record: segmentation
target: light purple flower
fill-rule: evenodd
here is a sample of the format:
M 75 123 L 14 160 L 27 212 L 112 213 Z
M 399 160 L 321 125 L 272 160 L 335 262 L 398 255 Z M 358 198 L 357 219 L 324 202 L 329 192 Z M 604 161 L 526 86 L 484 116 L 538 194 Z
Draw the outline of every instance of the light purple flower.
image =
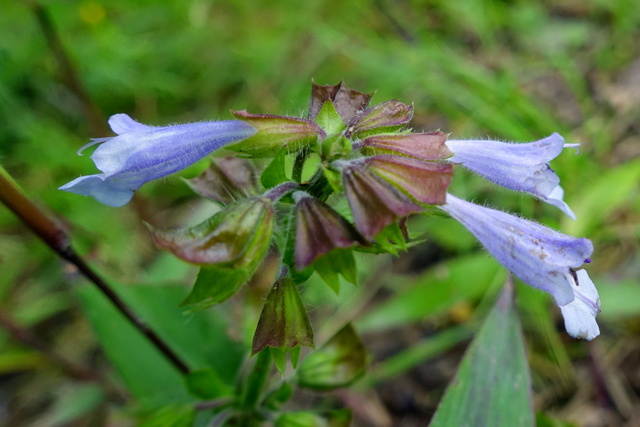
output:
M 458 163 L 491 181 L 512 190 L 527 192 L 550 204 L 559 208 L 568 216 L 575 220 L 575 214 L 563 200 L 564 191 L 559 185 L 560 180 L 547 163 L 560 154 L 565 147 L 578 147 L 580 144 L 565 144 L 565 139 L 556 132 L 548 137 L 531 143 L 510 143 L 488 140 L 447 140 L 446 145 L 455 154 L 447 161 Z
M 575 337 L 592 339 L 600 333 L 594 320 L 599 310 L 599 301 L 597 292 L 586 272 L 581 270 L 576 273 L 575 269 L 588 262 L 593 249 L 592 243 L 587 239 L 568 236 L 534 222 L 517 217 L 504 212 L 480 206 L 457 198 L 447 193 L 447 203 L 439 207 L 468 228 L 495 258 L 523 282 L 551 294 L 561 308 L 569 334 Z
M 97 168 L 104 173 L 80 177 L 60 187 L 61 190 L 92 197 L 104 204 L 115 207 L 121 206 L 129 202 L 134 192 L 145 183 L 171 174 L 187 167 L 214 151 L 231 142 L 244 139 L 256 133 L 256 129 L 242 121 L 229 121 L 205 122 L 158 127 L 140 124 L 125 114 L 117 114 L 110 117 L 109 125 L 118 136 L 95 139 L 81 149 L 78 153 L 89 146 L 102 143 L 91 156 Z

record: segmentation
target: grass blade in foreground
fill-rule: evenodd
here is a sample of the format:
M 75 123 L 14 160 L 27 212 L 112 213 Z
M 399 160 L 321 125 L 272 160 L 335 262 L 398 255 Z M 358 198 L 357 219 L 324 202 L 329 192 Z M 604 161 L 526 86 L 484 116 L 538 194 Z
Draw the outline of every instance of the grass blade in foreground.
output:
M 450 426 L 513 426 L 534 426 L 534 415 L 532 405 L 530 380 L 520 324 L 513 302 L 513 284 L 509 281 L 502 292 L 495 306 L 471 345 L 464 358 L 454 381 L 450 384 L 430 425 L 431 427 Z

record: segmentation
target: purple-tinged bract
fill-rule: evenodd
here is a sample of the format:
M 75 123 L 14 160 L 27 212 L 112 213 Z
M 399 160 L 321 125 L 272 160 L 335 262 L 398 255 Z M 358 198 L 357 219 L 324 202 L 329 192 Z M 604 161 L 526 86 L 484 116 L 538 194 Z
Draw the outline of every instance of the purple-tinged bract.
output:
M 368 169 L 362 161 L 359 159 L 354 161 L 338 161 L 333 163 L 342 171 L 343 186 L 351 209 L 357 230 L 368 239 L 372 239 L 383 229 L 395 221 L 412 213 L 420 212 L 424 209 L 412 200 L 409 196 L 380 176 Z
M 302 270 L 313 262 L 319 257 L 328 253 L 335 248 L 345 248 L 360 244 L 366 245 L 367 242 L 350 223 L 327 204 L 310 196 L 304 192 L 297 192 L 293 196 L 296 203 L 295 265 L 298 270 Z

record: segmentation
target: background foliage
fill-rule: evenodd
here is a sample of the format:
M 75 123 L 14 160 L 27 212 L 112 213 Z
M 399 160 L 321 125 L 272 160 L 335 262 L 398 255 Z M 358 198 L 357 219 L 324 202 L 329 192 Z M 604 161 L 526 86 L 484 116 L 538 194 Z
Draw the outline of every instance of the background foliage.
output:
M 523 286 L 517 287 L 539 425 L 631 425 L 640 407 L 640 320 L 639 189 L 640 173 L 640 11 L 633 1 L 540 2 L 483 0 L 259 1 L 42 1 L 6 1 L 0 7 L 0 161 L 31 197 L 66 222 L 78 251 L 120 286 L 123 296 L 195 367 L 213 366 L 233 377 L 257 321 L 261 301 L 273 277 L 257 277 L 241 298 L 181 320 L 177 302 L 187 294 L 195 270 L 154 249 L 142 221 L 163 227 L 196 222 L 211 214 L 216 207 L 199 201 L 178 177 L 146 185 L 131 204 L 117 210 L 55 189 L 81 174 L 94 173 L 90 159 L 75 157 L 75 151 L 92 137 L 111 135 L 105 127 L 107 116 L 124 111 L 144 123 L 157 124 L 231 118 L 228 109 L 288 115 L 305 114 L 310 78 L 323 85 L 344 79 L 350 87 L 367 92 L 377 90 L 374 103 L 394 98 L 415 105 L 414 130 L 443 130 L 458 138 L 478 136 L 523 141 L 538 139 L 558 130 L 569 142 L 582 142 L 581 156 L 566 152 L 553 163 L 579 220 L 564 219 L 553 207 L 502 190 L 459 170 L 452 191 L 463 197 L 518 212 L 573 235 L 590 237 L 596 249 L 589 271 L 602 296 L 601 336 L 591 344 L 569 340 L 548 297 Z M 8 425 L 53 425 L 127 422 L 156 404 L 172 402 L 172 417 L 192 400 L 177 377 L 85 282 L 48 250 L 5 209 L 0 209 L 0 306 L 4 327 L 0 334 L 1 411 Z M 361 425 L 421 425 L 431 417 L 478 323 L 486 317 L 507 274 L 478 246 L 472 236 L 454 221 L 435 217 L 416 219 L 412 229 L 423 230 L 428 242 L 402 255 L 382 261 L 361 256 L 361 286 L 343 284 L 339 298 L 312 280 L 304 290 L 318 342 L 323 342 L 352 319 L 370 350 L 373 366 L 355 388 L 324 395 L 303 395 L 292 401 L 293 409 L 352 407 Z M 23 344 L 12 335 L 9 323 L 43 342 L 44 349 Z M 134 397 L 133 406 L 114 405 L 123 383 Z M 71 373 L 58 356 L 90 370 L 88 377 Z M 181 175 L 191 177 L 202 168 L 198 164 Z M 228 387 L 233 378 L 221 378 L 220 388 Z M 103 376 L 118 390 L 105 390 Z

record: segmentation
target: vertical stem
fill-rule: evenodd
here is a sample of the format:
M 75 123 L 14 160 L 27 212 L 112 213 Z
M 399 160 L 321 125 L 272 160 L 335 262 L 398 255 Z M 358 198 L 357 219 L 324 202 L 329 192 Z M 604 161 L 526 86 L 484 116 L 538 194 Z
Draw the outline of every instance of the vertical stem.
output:
M 300 151 L 298 153 L 295 160 L 292 173 L 292 180 L 299 183 L 301 182 L 303 169 L 306 158 L 309 152 L 308 148 L 305 147 Z
M 35 16 L 39 26 L 60 69 L 61 77 L 69 88 L 78 98 L 84 105 L 83 111 L 87 120 L 90 124 L 91 129 L 96 135 L 105 134 L 110 131 L 105 124 L 104 116 L 102 112 L 95 102 L 90 97 L 84 86 L 77 70 L 72 61 L 61 40 L 53 22 L 46 8 L 35 0 L 31 1 L 25 1 L 31 8 Z
M 242 409 L 250 411 L 256 408 L 267 381 L 271 366 L 271 353 L 268 348 L 257 354 L 254 366 L 246 381 L 245 388 L 243 395 L 242 405 Z
M 39 236 L 44 242 L 62 258 L 75 265 L 84 276 L 97 286 L 100 290 L 134 326 L 138 328 L 175 367 L 184 374 L 189 373 L 189 368 L 157 334 L 151 329 L 138 317 L 100 276 L 96 274 L 72 248 L 68 237 L 63 229 L 28 198 L 2 166 L 0 166 L 0 200 L 24 222 L 26 226 Z

